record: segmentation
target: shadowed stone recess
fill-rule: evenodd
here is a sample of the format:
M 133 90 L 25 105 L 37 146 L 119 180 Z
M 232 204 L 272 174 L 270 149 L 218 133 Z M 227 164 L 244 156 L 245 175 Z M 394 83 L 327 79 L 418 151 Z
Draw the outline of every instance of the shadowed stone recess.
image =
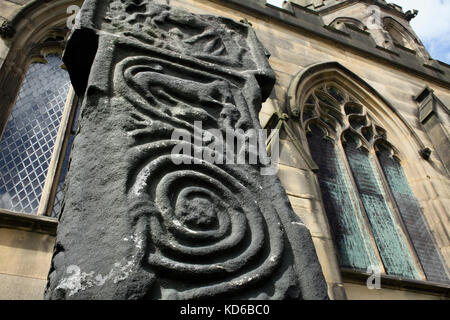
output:
M 78 134 L 75 138 L 57 240 L 46 292 L 46 299 L 204 299 L 217 298 L 248 299 L 327 299 L 327 289 L 309 231 L 295 214 L 276 175 L 261 175 L 268 159 L 266 154 L 259 154 L 256 164 L 231 164 L 201 160 L 198 155 L 213 155 L 211 144 L 194 146 L 195 131 L 194 121 L 202 121 L 202 130 L 210 129 L 211 141 L 221 140 L 230 131 L 237 132 L 237 139 L 260 127 L 258 117 L 262 102 L 269 96 L 275 81 L 265 50 L 248 24 L 214 16 L 192 14 L 154 1 L 136 0 L 97 1 L 86 0 L 67 46 L 64 59 L 77 94 L 84 97 Z M 171 138 L 174 130 L 183 132 L 192 139 L 179 141 Z M 193 150 L 192 154 L 180 153 L 172 157 L 173 149 Z M 233 149 L 231 160 L 238 158 L 238 151 Z M 214 154 L 223 158 L 226 154 Z

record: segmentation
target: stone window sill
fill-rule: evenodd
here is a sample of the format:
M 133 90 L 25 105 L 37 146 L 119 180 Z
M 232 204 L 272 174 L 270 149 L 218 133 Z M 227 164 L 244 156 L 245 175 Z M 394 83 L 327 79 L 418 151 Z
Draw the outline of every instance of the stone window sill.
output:
M 381 275 L 381 287 L 384 288 L 398 290 L 412 291 L 424 294 L 430 294 L 450 299 L 450 285 L 446 284 L 419 280 L 406 279 L 398 276 L 386 275 Z M 358 270 L 345 268 L 341 268 L 341 272 L 343 281 L 353 283 L 366 285 L 367 280 L 371 275 L 371 274 Z
M 13 212 L 8 210 L 0 209 L 0 228 L 9 228 L 40 233 L 48 234 L 56 237 L 56 232 L 58 223 L 58 219 L 40 215 L 25 214 Z

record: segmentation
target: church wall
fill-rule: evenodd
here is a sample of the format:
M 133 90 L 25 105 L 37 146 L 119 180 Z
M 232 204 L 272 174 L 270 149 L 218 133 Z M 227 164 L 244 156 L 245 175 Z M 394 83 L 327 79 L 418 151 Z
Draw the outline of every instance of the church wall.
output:
M 55 237 L 47 234 L 0 227 L 0 300 L 14 300 L 18 299 L 35 300 L 41 300 L 46 286 L 48 272 L 55 242 Z

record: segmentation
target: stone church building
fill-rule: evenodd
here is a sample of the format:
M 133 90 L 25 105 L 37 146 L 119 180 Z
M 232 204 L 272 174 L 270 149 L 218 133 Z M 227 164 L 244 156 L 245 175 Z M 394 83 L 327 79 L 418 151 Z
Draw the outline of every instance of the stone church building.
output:
M 258 115 L 260 125 L 270 133 L 280 129 L 279 159 L 277 175 L 295 213 L 309 231 L 329 298 L 333 300 L 379 299 L 449 299 L 450 292 L 450 65 L 432 58 L 410 25 L 417 13 L 384 0 L 286 0 L 281 8 L 260 0 L 156 0 L 152 2 L 183 10 L 196 15 L 212 15 L 232 19 L 236 24 L 253 30 L 263 47 L 276 79 L 273 87 L 261 88 L 268 94 Z M 88 137 L 100 144 L 115 146 L 110 136 L 103 136 L 101 130 L 88 136 L 84 134 L 83 127 L 93 117 L 86 106 L 98 92 L 77 82 L 85 71 L 92 79 L 113 68 L 85 70 L 83 60 L 95 60 L 91 49 L 92 33 L 81 33 L 62 59 L 75 18 L 84 0 L 0 0 L 0 299 L 42 299 L 62 245 L 56 242 L 56 237 L 72 237 L 70 229 L 59 227 L 61 215 L 66 219 L 86 203 L 96 203 L 100 206 L 107 202 L 107 178 L 96 182 L 106 195 L 99 200 L 75 178 L 83 162 L 72 162 L 71 150 L 81 151 Z M 106 221 L 98 234 L 79 235 L 80 243 L 103 246 L 109 230 L 120 227 Z M 144 12 L 147 0 L 106 0 L 93 11 L 108 5 L 127 6 L 126 12 Z M 89 167 L 93 176 L 104 170 L 121 173 L 119 167 L 107 162 Z M 66 176 L 73 177 L 68 198 L 73 196 L 77 187 L 86 197 L 65 199 Z M 309 250 L 301 243 L 290 240 L 289 247 Z M 218 50 L 216 39 L 207 43 L 209 50 Z M 139 116 L 134 117 L 142 126 L 149 125 Z M 84 168 L 96 161 L 93 157 L 85 162 Z M 267 143 L 268 150 L 273 147 L 270 134 Z M 97 34 L 113 32 L 103 27 Z M 195 19 L 191 29 L 200 28 Z M 159 73 L 159 64 L 151 70 Z M 216 35 L 203 34 L 207 39 Z

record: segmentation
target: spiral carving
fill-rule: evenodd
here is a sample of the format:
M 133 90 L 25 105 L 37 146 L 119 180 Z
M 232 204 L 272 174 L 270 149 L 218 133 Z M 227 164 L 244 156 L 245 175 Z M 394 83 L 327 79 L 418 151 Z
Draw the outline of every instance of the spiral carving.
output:
M 280 262 L 283 249 L 283 234 L 278 216 L 265 209 L 266 215 L 253 198 L 252 187 L 231 171 L 205 161 L 200 164 L 174 165 L 172 156 L 185 161 L 194 159 L 184 155 L 171 155 L 170 152 L 176 144 L 181 142 L 167 140 L 145 145 L 144 159 L 146 153 L 154 155 L 136 174 L 130 194 L 142 200 L 143 208 L 153 208 L 149 213 L 151 245 L 147 259 L 149 265 L 170 275 L 179 278 L 208 280 L 213 285 L 226 279 L 227 283 L 207 288 L 210 295 L 212 290 L 218 293 L 247 286 L 271 275 Z M 197 287 L 194 294 L 201 294 Z
M 137 56 L 124 59 L 116 67 L 116 87 L 135 108 L 133 119 L 137 121 L 128 131 L 135 139 L 135 145 L 130 155 L 132 171 L 127 184 L 133 214 L 147 217 L 148 228 L 144 262 L 162 277 L 171 281 L 182 281 L 184 290 L 174 298 L 198 298 L 227 294 L 253 285 L 273 275 L 280 264 L 283 256 L 284 235 L 279 217 L 272 204 L 254 195 L 260 193 L 260 186 L 256 186 L 256 180 L 251 177 L 254 173 L 250 164 L 239 167 L 209 163 L 185 154 L 172 155 L 173 147 L 183 145 L 189 150 L 197 150 L 201 154 L 212 151 L 206 146 L 197 146 L 188 141 L 170 140 L 170 131 L 177 129 L 193 134 L 192 121 L 202 120 L 206 126 L 216 129 L 215 134 L 222 135 L 227 130 L 250 127 L 248 107 L 238 87 L 245 83 L 246 76 L 232 73 L 218 75 L 192 67 L 156 58 Z

